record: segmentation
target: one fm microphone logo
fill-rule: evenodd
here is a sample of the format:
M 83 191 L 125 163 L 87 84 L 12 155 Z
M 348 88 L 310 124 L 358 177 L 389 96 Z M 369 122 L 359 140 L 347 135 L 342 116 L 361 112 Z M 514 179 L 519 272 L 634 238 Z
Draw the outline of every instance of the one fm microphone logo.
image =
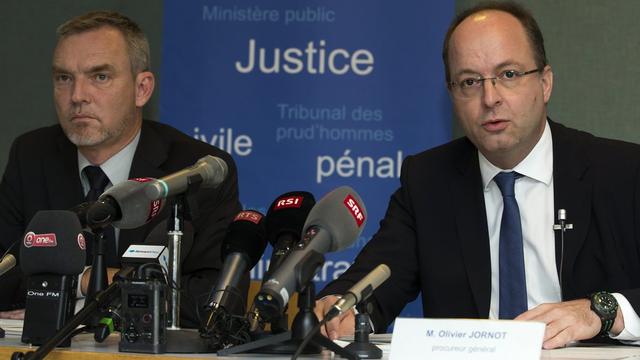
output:
M 347 208 L 350 212 L 356 221 L 358 227 L 361 227 L 365 220 L 365 217 L 358 203 L 353 197 L 350 193 L 344 198 L 344 203 Z
M 237 214 L 233 221 L 249 221 L 257 225 L 261 220 L 263 216 L 263 215 L 257 212 L 253 211 L 241 211 L 241 212 Z
M 28 232 L 24 238 L 24 245 L 26 248 L 37 247 L 57 247 L 57 241 L 55 233 L 41 234 L 36 234 L 33 232 Z
M 290 197 L 286 197 L 278 199 L 274 207 L 274 210 L 279 210 L 287 208 L 300 208 L 302 205 L 303 197 L 301 196 L 292 196 Z

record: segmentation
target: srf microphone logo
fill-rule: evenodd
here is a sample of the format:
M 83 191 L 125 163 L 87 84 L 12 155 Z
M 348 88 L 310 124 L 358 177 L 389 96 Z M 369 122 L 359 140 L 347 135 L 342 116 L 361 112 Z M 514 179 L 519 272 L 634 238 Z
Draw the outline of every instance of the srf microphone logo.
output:
M 149 214 L 147 218 L 147 222 L 158 215 L 162 207 L 162 199 L 158 199 L 153 201 L 149 204 Z
M 303 196 L 293 196 L 289 197 L 284 197 L 277 200 L 275 206 L 274 205 L 274 210 L 278 210 L 288 208 L 300 208 L 302 204 L 303 200 Z
M 150 182 L 154 180 L 153 178 L 132 178 L 130 180 L 142 183 Z
M 236 216 L 233 221 L 249 221 L 257 225 L 260 221 L 262 219 L 263 215 L 257 212 L 253 211 L 240 211 Z
M 37 247 L 57 247 L 57 241 L 55 233 L 41 234 L 36 234 L 33 232 L 29 232 L 25 234 L 24 241 L 24 245 L 26 248 Z
M 347 194 L 344 200 L 345 205 L 352 215 L 357 223 L 358 227 L 361 227 L 365 220 L 365 217 L 363 213 L 359 204 L 351 194 Z

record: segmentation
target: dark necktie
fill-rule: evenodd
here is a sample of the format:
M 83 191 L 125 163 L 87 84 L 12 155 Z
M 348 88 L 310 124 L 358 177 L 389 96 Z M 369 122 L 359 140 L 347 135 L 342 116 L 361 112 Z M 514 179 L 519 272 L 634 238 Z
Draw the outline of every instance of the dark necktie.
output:
M 499 319 L 512 319 L 527 310 L 527 299 L 522 232 L 520 214 L 514 191 L 515 180 L 523 175 L 513 172 L 502 172 L 493 177 L 502 194 L 504 203 L 501 223 L 499 245 Z
M 83 170 L 88 179 L 90 188 L 85 198 L 86 202 L 96 201 L 103 192 L 110 181 L 107 176 L 99 166 L 86 166 Z M 118 262 L 114 228 L 111 226 L 107 226 L 103 232 L 106 247 L 105 256 L 105 260 L 108 267 L 119 267 L 119 262 Z M 87 265 L 91 265 L 93 258 L 93 241 L 87 241 Z

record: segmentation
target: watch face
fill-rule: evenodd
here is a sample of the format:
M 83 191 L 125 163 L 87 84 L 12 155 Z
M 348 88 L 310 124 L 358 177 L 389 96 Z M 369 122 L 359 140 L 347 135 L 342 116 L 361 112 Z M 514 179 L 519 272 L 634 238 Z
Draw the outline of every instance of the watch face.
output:
M 617 311 L 617 302 L 614 297 L 610 294 L 606 293 L 596 293 L 593 298 L 593 302 L 594 306 L 598 308 L 601 311 L 605 313 L 611 313 Z

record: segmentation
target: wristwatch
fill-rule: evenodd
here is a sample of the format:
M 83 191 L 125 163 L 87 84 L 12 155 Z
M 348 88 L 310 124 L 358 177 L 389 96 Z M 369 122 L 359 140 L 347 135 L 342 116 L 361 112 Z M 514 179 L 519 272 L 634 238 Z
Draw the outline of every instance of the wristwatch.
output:
M 601 318 L 601 328 L 598 335 L 603 336 L 607 335 L 613 326 L 616 317 L 618 306 L 617 301 L 613 295 L 607 292 L 601 291 L 602 292 L 597 292 L 590 295 L 591 304 L 590 308 Z

